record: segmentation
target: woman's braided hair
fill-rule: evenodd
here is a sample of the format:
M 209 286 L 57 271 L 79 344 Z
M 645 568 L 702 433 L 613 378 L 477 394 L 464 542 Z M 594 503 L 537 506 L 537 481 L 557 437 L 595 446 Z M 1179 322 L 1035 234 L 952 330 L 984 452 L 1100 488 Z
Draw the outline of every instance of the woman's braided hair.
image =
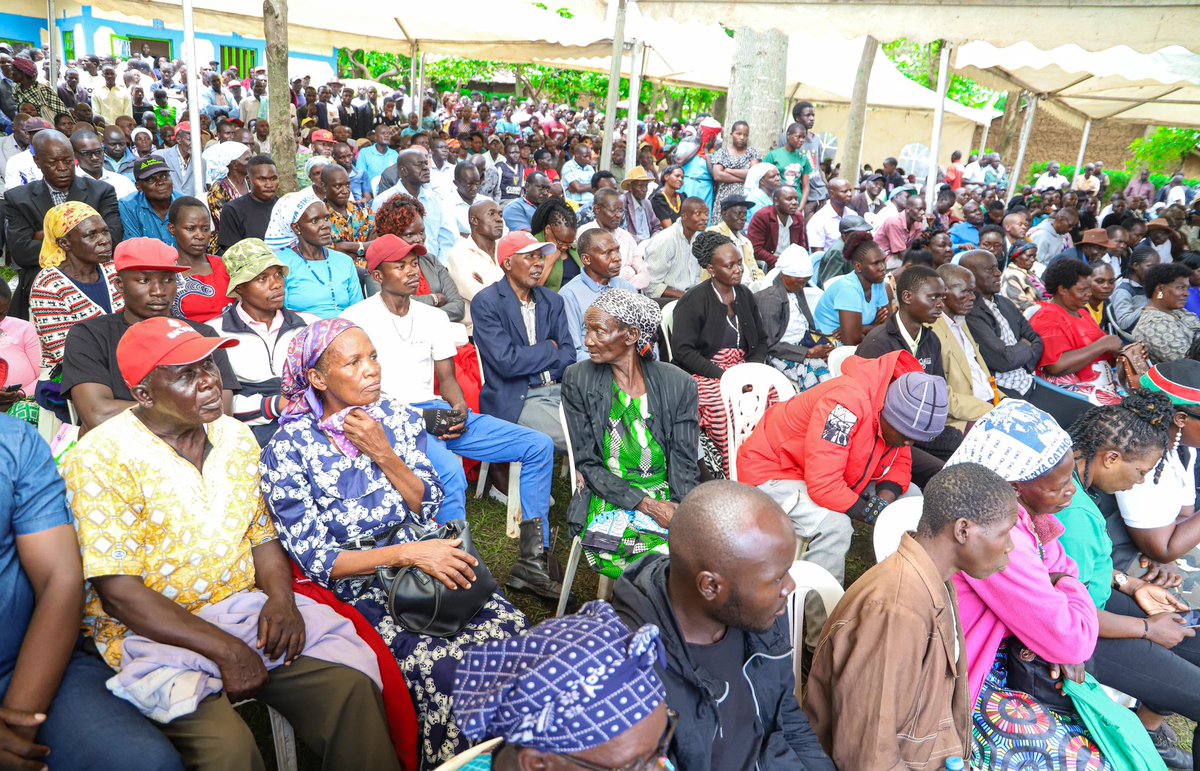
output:
M 856 263 L 863 261 L 871 247 L 876 245 L 871 233 L 855 231 L 845 236 L 844 241 L 843 257 L 847 262 Z
M 692 254 L 702 269 L 708 269 L 711 264 L 715 250 L 724 245 L 733 243 L 731 239 L 718 232 L 712 231 L 699 231 L 694 237 L 692 244 Z
M 418 216 L 423 219 L 426 213 L 423 204 L 418 200 L 405 193 L 400 193 L 390 198 L 381 205 L 375 216 L 375 227 L 377 235 L 384 235 L 389 234 L 399 236 L 413 223 Z
M 1073 442 L 1076 457 L 1084 459 L 1085 463 L 1082 478 L 1087 480 L 1093 459 L 1102 451 L 1114 450 L 1123 454 L 1138 454 L 1155 450 L 1165 454 L 1170 442 L 1170 429 L 1175 411 L 1170 399 L 1164 394 L 1135 389 L 1125 397 L 1119 406 L 1096 406 L 1077 419 L 1068 430 Z M 1158 481 L 1162 467 L 1161 461 L 1156 467 L 1154 481 Z

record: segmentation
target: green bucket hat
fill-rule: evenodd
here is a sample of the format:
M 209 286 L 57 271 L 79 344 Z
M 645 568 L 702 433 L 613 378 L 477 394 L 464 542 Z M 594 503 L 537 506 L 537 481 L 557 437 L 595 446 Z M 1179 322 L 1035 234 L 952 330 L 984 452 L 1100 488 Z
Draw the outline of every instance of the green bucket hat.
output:
M 252 280 L 265 270 L 272 267 L 282 267 L 286 278 L 288 267 L 277 258 L 265 241 L 257 238 L 247 238 L 231 246 L 222 257 L 230 279 L 227 296 L 231 298 L 237 297 L 235 289 L 239 286 Z

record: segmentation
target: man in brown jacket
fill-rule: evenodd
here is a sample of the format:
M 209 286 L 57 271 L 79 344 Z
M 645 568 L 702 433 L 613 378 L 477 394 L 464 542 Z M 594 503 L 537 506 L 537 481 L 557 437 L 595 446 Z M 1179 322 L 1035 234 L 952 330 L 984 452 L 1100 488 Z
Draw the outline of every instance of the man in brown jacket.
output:
M 1012 545 L 1009 533 L 1017 520 L 1017 499 L 1012 488 L 993 472 L 977 464 L 961 464 L 939 471 L 926 488 L 922 515 L 915 533 L 904 534 L 897 552 L 861 576 L 830 615 L 817 646 L 807 686 L 805 709 L 818 739 L 840 769 L 936 771 L 951 757 L 967 757 L 971 714 L 965 645 L 951 578 L 960 571 L 982 580 L 1005 568 Z

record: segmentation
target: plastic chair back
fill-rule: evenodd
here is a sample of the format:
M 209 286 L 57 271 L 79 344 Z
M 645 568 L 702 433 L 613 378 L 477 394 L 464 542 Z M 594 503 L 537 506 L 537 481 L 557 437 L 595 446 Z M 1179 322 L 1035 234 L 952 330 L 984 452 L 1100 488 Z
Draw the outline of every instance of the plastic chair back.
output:
M 885 507 L 875 523 L 873 530 L 873 544 L 877 563 L 881 562 L 892 554 L 897 551 L 901 538 L 904 533 L 915 529 L 920 519 L 923 506 L 923 497 L 910 497 L 900 499 Z
M 673 355 L 670 338 L 673 330 L 673 312 L 678 300 L 673 300 L 661 308 L 661 338 L 660 343 L 665 351 L 665 361 L 673 361 Z
M 741 363 L 725 371 L 720 380 L 720 392 L 727 416 L 728 442 L 728 462 L 731 480 L 738 481 L 736 462 L 738 449 L 757 425 L 768 407 L 770 390 L 774 389 L 781 403 L 795 395 L 795 389 L 786 376 L 771 366 L 757 363 Z
M 498 737 L 483 742 L 467 749 L 437 767 L 433 771 L 456 771 L 466 766 L 477 757 L 498 748 L 504 740 Z
M 839 346 L 830 352 L 827 359 L 829 369 L 834 378 L 842 375 L 842 367 L 846 359 L 855 354 L 857 346 Z
M 809 594 L 814 592 L 820 597 L 827 616 L 832 612 L 845 593 L 835 577 L 825 569 L 814 563 L 800 560 L 793 563 L 789 572 L 796 585 L 796 589 L 788 600 L 788 613 L 793 645 L 793 666 L 796 683 L 796 693 L 798 700 L 802 693 L 802 680 L 801 663 L 804 647 L 805 602 Z

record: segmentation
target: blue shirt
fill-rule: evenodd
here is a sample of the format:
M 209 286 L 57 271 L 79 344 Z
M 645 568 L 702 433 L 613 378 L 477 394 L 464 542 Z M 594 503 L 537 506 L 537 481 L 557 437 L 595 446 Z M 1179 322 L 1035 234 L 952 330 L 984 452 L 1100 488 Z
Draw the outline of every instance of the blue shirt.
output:
M 353 260 L 348 256 L 335 250 L 325 249 L 325 261 L 307 261 L 291 247 L 278 251 L 277 256 L 289 269 L 285 285 L 285 303 L 287 308 L 294 311 L 311 313 L 323 319 L 336 317 L 349 306 L 365 299 Z
M 531 231 L 531 219 L 537 208 L 524 198 L 520 198 L 503 208 L 503 220 L 510 231 L 522 230 Z
M 683 167 L 685 180 L 681 191 L 688 197 L 699 197 L 711 209 L 713 202 L 714 185 L 706 160 L 697 154 Z
M 19 559 L 16 542 L 18 537 L 36 534 L 72 522 L 65 498 L 65 485 L 57 470 L 48 445 L 31 425 L 0 414 L 0 597 L 4 597 L 4 623 L 0 625 L 0 699 L 4 696 L 10 683 L 21 647 L 36 604 L 34 591 Z
M 151 206 L 144 193 L 139 192 L 118 201 L 120 216 L 124 227 L 125 239 L 143 237 L 156 238 L 171 246 L 177 245 L 174 236 L 169 232 L 167 218 L 165 214 L 161 219 Z M 178 192 L 172 192 L 172 203 L 182 196 Z
M 595 282 L 586 272 L 582 272 L 561 287 L 558 293 L 564 302 L 566 316 L 576 350 L 576 361 L 589 360 L 589 354 L 584 344 L 584 314 L 601 293 L 610 289 L 624 289 L 635 293 L 639 291 L 628 282 L 618 277 L 611 278 L 607 287 Z
M 862 285 L 854 273 L 847 276 L 829 284 L 819 301 L 814 312 L 814 321 L 818 330 L 826 334 L 832 334 L 840 329 L 840 311 L 852 311 L 862 314 L 862 327 L 874 323 L 878 309 L 889 304 L 884 283 L 872 285 L 871 300 L 866 299 Z
M 373 180 L 356 167 L 348 171 L 351 187 L 351 196 L 353 200 L 362 201 L 366 195 L 374 195 L 374 191 Z
M 521 134 L 521 127 L 516 123 L 503 120 L 496 121 L 495 130 L 497 134 L 510 134 L 518 136 Z
M 390 147 L 382 154 L 378 152 L 376 145 L 370 145 L 360 150 L 356 166 L 356 170 L 364 175 L 369 186 L 371 181 L 380 176 L 387 169 L 395 164 L 398 157 L 398 152 Z
M 953 248 L 957 251 L 964 247 L 978 247 L 980 240 L 980 233 L 978 228 L 970 223 L 966 222 L 960 222 L 951 227 L 949 231 Z

